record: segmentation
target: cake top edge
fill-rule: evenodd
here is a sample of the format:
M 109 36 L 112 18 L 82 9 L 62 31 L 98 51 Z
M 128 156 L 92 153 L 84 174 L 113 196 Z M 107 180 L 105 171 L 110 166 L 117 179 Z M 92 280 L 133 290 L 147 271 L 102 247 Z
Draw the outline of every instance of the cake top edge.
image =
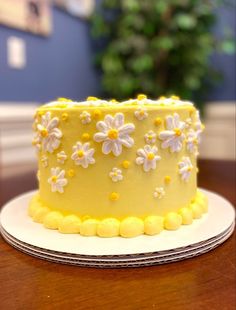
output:
M 59 98 L 56 100 L 45 104 L 39 107 L 42 108 L 63 108 L 84 107 L 110 107 L 133 106 L 138 106 L 142 105 L 147 106 L 174 107 L 189 106 L 193 106 L 193 103 L 189 101 L 185 101 L 176 96 L 166 97 L 161 97 L 157 99 L 150 99 L 145 95 L 138 95 L 136 99 L 131 99 L 123 101 L 118 101 L 114 99 L 106 100 L 94 97 L 88 97 L 87 100 L 79 102 L 75 101 L 65 98 Z

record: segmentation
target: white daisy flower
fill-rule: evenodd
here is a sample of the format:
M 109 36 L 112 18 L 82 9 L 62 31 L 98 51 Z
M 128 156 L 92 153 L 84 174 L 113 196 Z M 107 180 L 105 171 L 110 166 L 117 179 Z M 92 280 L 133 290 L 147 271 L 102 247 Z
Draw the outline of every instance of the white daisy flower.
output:
M 164 194 L 165 196 L 165 191 L 163 187 L 156 187 L 153 194 L 154 198 L 158 198 L 159 199 L 163 198 Z
M 148 144 L 154 144 L 156 141 L 156 134 L 151 130 L 146 134 L 144 136 L 145 142 Z
M 166 117 L 166 125 L 167 129 L 161 132 L 160 131 L 159 138 L 164 141 L 161 146 L 165 149 L 169 147 L 171 152 L 178 152 L 180 151 L 182 147 L 182 143 L 185 137 L 183 131 L 185 127 L 185 122 L 180 121 L 179 117 L 180 116 L 176 113 L 175 112 L 173 116 L 170 115 Z
M 195 152 L 195 155 L 198 155 L 197 149 L 198 147 L 200 135 L 201 134 L 197 131 L 192 130 L 194 129 L 190 129 L 187 134 L 186 143 L 187 150 L 191 153 Z
M 113 182 L 117 182 L 122 180 L 123 178 L 122 171 L 119 169 L 115 167 L 114 167 L 109 174 L 109 175 Z
M 179 174 L 181 175 L 181 179 L 184 181 L 188 181 L 190 177 L 192 169 L 193 169 L 193 166 L 189 157 L 183 157 L 181 163 L 180 161 L 178 165 L 179 167 Z
M 148 116 L 147 110 L 145 108 L 141 107 L 139 107 L 138 110 L 135 111 L 134 114 L 137 119 L 141 121 L 147 118 Z
M 82 123 L 83 124 L 87 124 L 91 122 L 91 114 L 86 111 L 83 111 L 80 115 L 80 119 Z
M 147 172 L 152 169 L 156 169 L 156 162 L 160 160 L 161 158 L 158 154 L 157 156 L 158 148 L 155 146 L 145 145 L 143 149 L 142 148 L 138 149 L 137 153 L 138 157 L 136 159 L 136 163 L 139 165 L 143 165 L 143 168 L 145 172 Z
M 42 155 L 41 162 L 44 168 L 46 168 L 48 165 L 48 160 L 47 156 L 44 155 L 43 157 Z
M 62 132 L 57 127 L 59 123 L 59 118 L 55 117 L 51 119 L 51 114 L 52 113 L 48 112 L 42 116 L 41 122 L 42 123 L 37 125 L 38 135 L 38 139 L 42 144 L 42 150 L 44 151 L 48 151 L 49 153 L 53 153 L 53 151 L 59 147 L 60 143 L 60 139 L 62 136 Z
M 65 170 L 62 170 L 58 167 L 54 168 L 51 168 L 51 177 L 48 179 L 48 183 L 51 184 L 51 191 L 53 192 L 57 192 L 62 193 L 64 192 L 64 188 L 63 187 L 67 185 L 68 182 L 66 178 L 64 178 L 65 174 Z
M 134 141 L 129 135 L 135 130 L 135 126 L 131 123 L 124 124 L 124 117 L 123 113 L 118 113 L 113 117 L 110 115 L 106 115 L 103 121 L 99 121 L 96 126 L 99 132 L 94 135 L 94 140 L 97 142 L 103 142 L 102 149 L 103 154 L 109 154 L 111 151 L 115 156 L 119 156 L 122 152 L 122 145 L 128 148 L 133 147 Z
M 95 159 L 93 157 L 95 150 L 92 148 L 90 148 L 90 144 L 91 143 L 87 142 L 83 144 L 81 142 L 77 142 L 76 145 L 73 146 L 73 153 L 71 157 L 72 161 L 73 159 L 76 165 L 80 165 L 84 168 L 86 168 L 90 165 L 88 164 L 93 164 L 95 163 Z
M 61 164 L 64 164 L 67 159 L 67 156 L 65 152 L 64 151 L 60 151 L 62 152 L 57 153 L 57 162 Z

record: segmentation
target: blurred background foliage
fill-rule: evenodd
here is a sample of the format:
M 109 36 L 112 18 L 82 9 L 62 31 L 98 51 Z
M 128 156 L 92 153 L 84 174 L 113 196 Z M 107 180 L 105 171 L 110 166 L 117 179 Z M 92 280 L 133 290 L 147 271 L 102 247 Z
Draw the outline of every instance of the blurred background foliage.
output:
M 182 98 L 197 101 L 200 108 L 205 93 L 212 82 L 220 79 L 220 73 L 213 70 L 210 65 L 209 58 L 214 51 L 230 54 L 235 53 L 235 44 L 231 37 L 230 30 L 226 29 L 222 37 L 217 40 L 211 30 L 218 23 L 214 10 L 216 6 L 223 5 L 231 6 L 231 2 L 202 0 L 103 0 L 96 11 L 92 18 L 92 35 L 100 41 L 100 48 L 96 56 L 96 62 L 102 72 L 103 95 L 120 99 L 132 98 L 138 93 L 144 93 L 153 98 L 163 95 L 177 94 Z

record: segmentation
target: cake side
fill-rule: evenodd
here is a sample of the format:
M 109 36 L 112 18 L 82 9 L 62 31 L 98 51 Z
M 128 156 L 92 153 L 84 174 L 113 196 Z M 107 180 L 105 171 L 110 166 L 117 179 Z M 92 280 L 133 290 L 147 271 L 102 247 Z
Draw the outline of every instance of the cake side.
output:
M 196 159 L 198 152 L 198 144 L 202 127 L 198 113 L 191 103 L 181 101 L 177 98 L 170 98 L 154 101 L 143 96 L 137 99 L 119 103 L 113 101 L 95 100 L 89 100 L 84 103 L 76 103 L 68 101 L 59 101 L 40 107 L 36 113 L 35 124 L 36 134 L 34 142 L 39 154 L 39 195 L 32 205 L 37 204 L 42 208 L 46 208 L 43 213 L 53 212 L 62 217 L 75 216 L 79 221 L 78 227 L 88 220 L 93 221 L 93 227 L 105 219 L 114 219 L 113 227 L 120 227 L 120 223 L 130 218 L 140 219 L 139 225 L 140 231 L 146 218 L 153 216 L 162 221 L 171 213 L 179 214 L 179 210 L 189 208 L 197 199 L 201 201 L 200 205 L 204 205 L 202 196 L 197 195 L 197 187 L 196 176 L 197 172 Z M 174 218 L 180 225 L 183 219 L 178 216 Z M 31 216 L 35 208 L 31 206 Z

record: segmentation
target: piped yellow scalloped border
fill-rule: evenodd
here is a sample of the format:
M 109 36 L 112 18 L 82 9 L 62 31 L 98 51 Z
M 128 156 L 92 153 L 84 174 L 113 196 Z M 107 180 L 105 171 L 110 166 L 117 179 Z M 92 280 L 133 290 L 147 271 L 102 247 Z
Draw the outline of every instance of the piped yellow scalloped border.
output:
M 129 238 L 144 234 L 149 235 L 155 235 L 160 233 L 163 229 L 170 230 L 177 230 L 182 225 L 188 225 L 192 223 L 194 219 L 198 219 L 202 217 L 202 215 L 208 211 L 208 199 L 202 192 L 198 190 L 195 199 L 188 207 L 180 208 L 178 212 L 170 212 L 164 217 L 152 215 L 145 217 L 144 219 L 136 217 L 128 217 L 122 220 L 121 221 L 115 218 L 107 218 L 100 220 L 89 218 L 82 219 L 75 215 L 64 215 L 60 212 L 56 211 L 52 211 L 41 203 L 38 193 L 33 197 L 28 208 L 28 213 L 35 222 L 43 224 L 46 228 L 51 229 L 58 230 L 60 233 L 71 234 L 79 233 L 84 236 L 114 237 L 119 236 Z

